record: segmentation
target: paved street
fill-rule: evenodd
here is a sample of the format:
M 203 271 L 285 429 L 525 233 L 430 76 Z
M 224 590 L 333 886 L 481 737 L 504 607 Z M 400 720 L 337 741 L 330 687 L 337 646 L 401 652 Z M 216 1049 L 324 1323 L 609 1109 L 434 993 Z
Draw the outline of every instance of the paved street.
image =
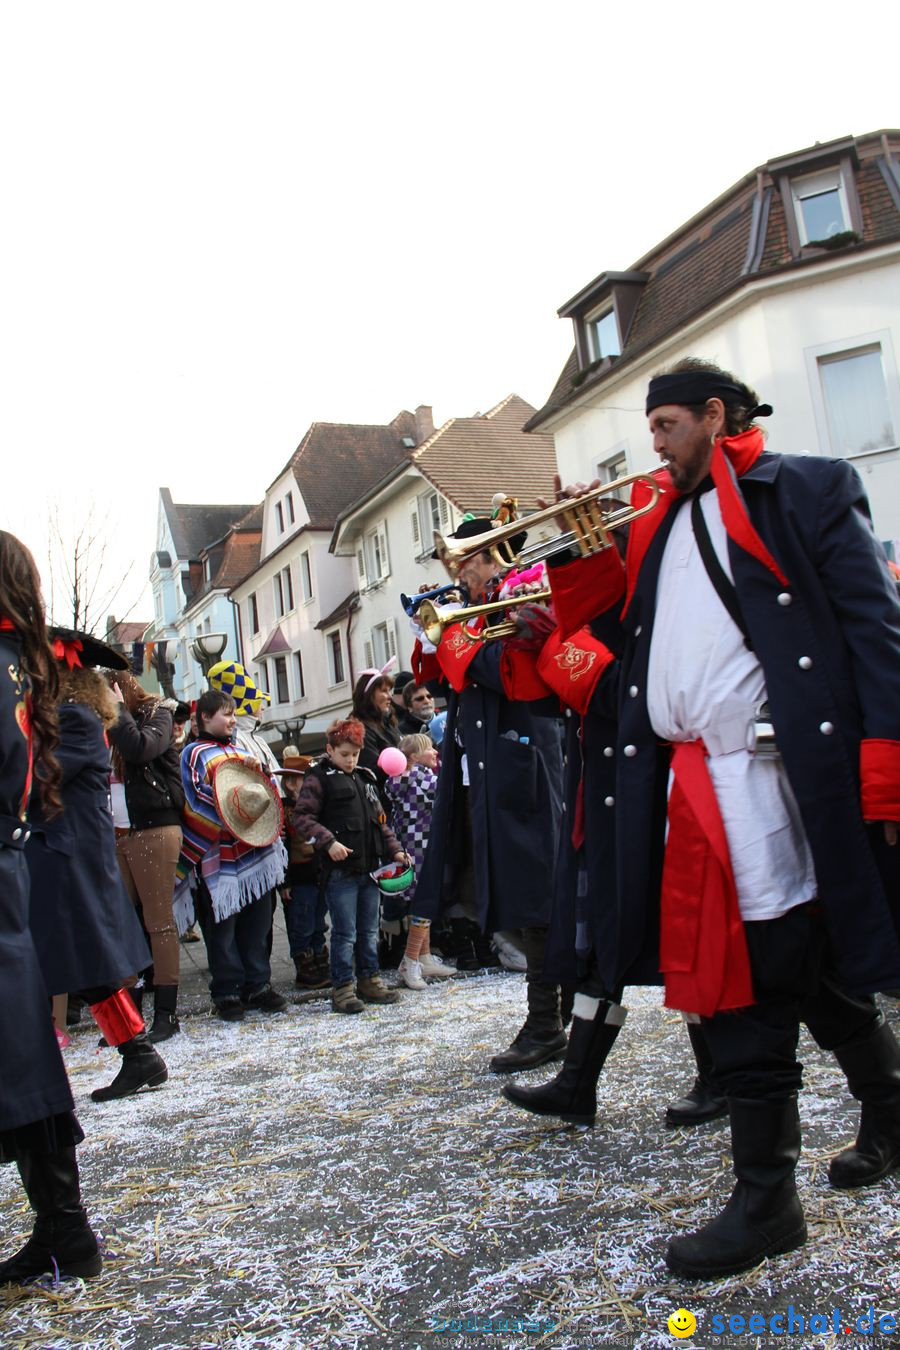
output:
M 696 1288 L 671 1280 L 662 1262 L 666 1235 L 712 1212 L 729 1191 L 726 1131 L 717 1124 L 692 1133 L 664 1131 L 660 1107 L 691 1078 L 680 1020 L 662 1009 L 657 991 L 636 991 L 603 1088 L 598 1129 L 574 1132 L 517 1112 L 498 1099 L 498 1080 L 484 1070 L 490 1053 L 507 1043 L 522 1017 L 523 977 L 499 973 L 459 979 L 353 1018 L 336 1018 L 322 999 L 293 1004 L 288 1013 L 225 1026 L 207 1014 L 204 947 L 183 947 L 185 1031 L 163 1047 L 172 1076 L 163 1090 L 100 1107 L 87 1094 L 115 1072 L 115 1056 L 97 1050 L 93 1027 L 77 1030 L 66 1056 L 87 1141 L 80 1150 L 86 1199 L 108 1255 L 102 1278 L 54 1290 L 0 1293 L 0 1346 L 9 1347 L 225 1348 L 503 1346 L 672 1346 L 666 1318 L 681 1305 L 693 1311 L 700 1326 L 688 1345 L 714 1346 L 714 1313 L 826 1313 L 898 1312 L 898 1178 L 859 1195 L 830 1191 L 823 1164 L 854 1132 L 855 1112 L 830 1061 L 804 1041 L 808 1080 L 802 1106 L 806 1140 L 799 1180 L 812 1236 L 806 1248 L 739 1278 Z M 0 1171 L 0 1224 L 7 1249 L 30 1224 L 13 1169 Z M 795 1345 L 876 1345 L 878 1338 L 833 1333 L 786 1338 Z M 279 988 L 293 988 L 279 915 L 274 972 Z M 751 1337 L 746 1345 L 785 1344 L 785 1338 Z M 477 1331 L 451 1325 L 465 1317 L 481 1319 Z M 525 1319 L 503 1329 L 489 1318 Z

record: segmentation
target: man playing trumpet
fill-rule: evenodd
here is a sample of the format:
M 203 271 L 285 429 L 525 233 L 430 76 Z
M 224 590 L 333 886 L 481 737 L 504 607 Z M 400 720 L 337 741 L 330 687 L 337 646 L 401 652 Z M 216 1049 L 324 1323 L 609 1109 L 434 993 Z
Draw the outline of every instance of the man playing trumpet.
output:
M 504 1073 L 539 1065 L 565 1049 L 559 989 L 543 980 L 544 951 L 550 912 L 562 800 L 562 756 L 557 700 L 507 643 L 472 640 L 488 622 L 483 615 L 465 627 L 459 621 L 446 626 L 435 644 L 418 641 L 412 662 L 418 683 L 440 679 L 449 684 L 448 716 L 430 838 L 417 888 L 417 905 L 426 917 L 435 917 L 439 908 L 475 919 L 485 933 L 520 929 L 527 962 L 528 1016 L 508 1050 L 490 1060 L 493 1072 Z M 485 548 L 462 562 L 454 576 L 474 607 L 491 601 L 499 589 L 498 563 Z M 489 517 L 465 520 L 452 538 L 458 544 L 492 529 Z M 514 549 L 520 548 L 525 536 L 522 532 L 511 541 Z
M 828 1179 L 840 1189 L 872 1184 L 900 1165 L 900 1050 L 870 994 L 898 983 L 900 952 L 896 907 L 900 898 L 900 607 L 857 475 L 844 461 L 768 454 L 755 418 L 772 413 L 747 385 L 710 363 L 688 359 L 650 383 L 646 408 L 655 449 L 663 461 L 656 506 L 632 526 L 625 566 L 612 549 L 549 569 L 562 641 L 600 614 L 616 634 L 595 650 L 596 694 L 619 725 L 611 756 L 616 776 L 603 818 L 615 824 L 618 887 L 610 896 L 609 943 L 597 954 L 605 988 L 613 991 L 654 965 L 665 981 L 667 1005 L 699 1018 L 729 1108 L 736 1187 L 722 1213 L 698 1232 L 671 1239 L 665 1260 L 676 1274 L 700 1279 L 731 1275 L 804 1243 L 807 1231 L 793 1176 L 800 1149 L 798 1027 L 803 1020 L 821 1047 L 833 1050 L 862 1109 L 857 1143 L 832 1160 Z M 756 721 L 776 738 L 754 754 Z

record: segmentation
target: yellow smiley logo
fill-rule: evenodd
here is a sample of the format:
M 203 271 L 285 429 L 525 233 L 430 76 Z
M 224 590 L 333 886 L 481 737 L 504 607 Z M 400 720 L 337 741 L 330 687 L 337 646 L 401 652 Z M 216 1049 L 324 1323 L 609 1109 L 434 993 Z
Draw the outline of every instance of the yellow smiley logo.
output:
M 686 1309 L 682 1308 L 673 1313 L 668 1320 L 668 1328 L 671 1334 L 677 1338 L 682 1339 L 689 1337 L 694 1333 L 697 1327 L 696 1317 Z

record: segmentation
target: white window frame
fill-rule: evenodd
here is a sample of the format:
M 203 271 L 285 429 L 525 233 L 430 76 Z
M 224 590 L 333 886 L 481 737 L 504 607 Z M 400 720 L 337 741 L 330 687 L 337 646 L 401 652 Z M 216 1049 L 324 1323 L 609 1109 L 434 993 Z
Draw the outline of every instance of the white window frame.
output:
M 809 238 L 801 202 L 807 198 L 837 190 L 843 221 L 843 229 L 840 233 L 851 230 L 852 226 L 848 197 L 842 169 L 837 166 L 816 173 L 797 177 L 792 177 L 790 181 L 791 195 L 797 231 L 801 246 L 819 242 L 818 238 L 813 240 Z
M 326 662 L 330 689 L 336 688 L 347 683 L 347 666 L 345 646 L 341 629 L 337 627 L 327 630 L 323 634 L 326 650 Z M 338 640 L 342 669 L 340 679 L 337 678 L 339 672 L 335 669 L 334 658 L 333 641 L 336 636 Z
M 621 356 L 622 342 L 615 306 L 610 302 L 605 304 L 596 311 L 585 318 L 585 337 L 589 362 L 593 363 L 607 357 Z M 616 351 L 606 351 L 598 350 L 596 326 L 608 317 L 612 317 L 616 335 Z
M 252 637 L 258 634 L 260 629 L 257 594 L 255 591 L 248 595 L 247 601 L 248 615 L 248 628 Z
M 372 528 L 367 531 L 364 537 L 364 556 L 368 587 L 376 586 L 388 578 L 391 574 L 390 558 L 386 520 L 382 519 Z
M 284 515 L 281 501 L 275 503 L 276 526 L 279 534 L 283 534 L 285 531 Z
M 369 645 L 371 653 L 371 659 L 367 659 L 367 664 L 373 668 L 381 669 L 389 660 L 397 654 L 397 640 L 396 621 L 390 617 L 371 627 L 369 639 Z
M 312 576 L 312 566 L 310 550 L 306 549 L 300 553 L 298 561 L 301 594 L 303 604 L 309 604 L 314 597 L 314 590 Z
M 256 675 L 255 682 L 260 691 L 268 694 L 271 692 L 268 665 L 268 661 L 264 659 L 260 661 L 258 670 Z
M 287 510 L 287 523 L 291 525 L 295 524 L 295 513 L 292 492 L 288 491 L 285 498 L 285 502 Z
M 618 462 L 624 459 L 624 471 L 627 475 L 630 471 L 630 464 L 629 445 L 627 441 L 622 441 L 609 449 L 594 461 L 594 477 L 599 478 L 604 483 L 613 483 L 617 480 L 612 477 L 611 471 Z
M 273 666 L 273 681 L 275 689 L 274 702 L 281 706 L 291 703 L 290 672 L 286 654 L 279 654 L 272 658 Z M 285 697 L 281 699 L 278 683 L 278 665 L 279 661 L 283 662 L 284 668 Z
M 436 531 L 446 535 L 452 520 L 452 510 L 449 502 L 436 488 L 430 488 L 419 494 L 409 502 L 410 523 L 414 549 L 417 560 L 429 556 L 433 549 L 433 535 Z
M 804 349 L 808 383 L 811 394 L 818 446 L 812 448 L 812 452 L 850 461 L 897 451 L 900 434 L 900 383 L 891 332 L 885 329 L 850 336 Z M 831 431 L 825 394 L 820 375 L 820 359 L 830 357 L 849 356 L 880 346 L 883 370 L 894 437 L 893 444 L 877 449 L 858 452 L 845 457 L 836 452 L 832 445 Z
M 298 650 L 294 654 L 295 688 L 296 686 L 296 701 L 303 701 L 306 697 L 306 683 L 303 662 L 302 652 Z
M 294 607 L 293 584 L 290 566 L 288 565 L 278 570 L 273 577 L 273 594 L 275 614 L 276 619 L 282 618 L 293 611 Z

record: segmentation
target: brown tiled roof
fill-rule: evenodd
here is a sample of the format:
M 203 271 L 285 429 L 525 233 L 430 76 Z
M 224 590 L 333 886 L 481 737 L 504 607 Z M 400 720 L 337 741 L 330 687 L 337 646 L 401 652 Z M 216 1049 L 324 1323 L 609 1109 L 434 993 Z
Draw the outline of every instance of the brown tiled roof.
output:
M 260 528 L 252 529 L 242 526 L 230 533 L 225 541 L 221 563 L 211 583 L 211 589 L 229 589 L 237 585 L 258 566 L 260 557 L 262 533 Z
M 749 174 L 644 257 L 631 270 L 649 273 L 620 356 L 581 371 L 574 349 L 543 408 L 528 423 L 529 428 L 538 428 L 555 412 L 574 402 L 583 390 L 599 388 L 625 366 L 723 299 L 728 293 L 757 278 L 781 269 L 815 265 L 823 255 L 798 258 L 792 255 L 778 177 L 789 156 Z M 815 148 L 809 153 L 838 154 L 845 145 L 856 158 L 855 180 L 862 218 L 862 239 L 846 243 L 849 250 L 858 251 L 900 238 L 900 200 L 887 186 L 883 157 L 885 139 L 892 149 L 896 171 L 900 132 L 890 131 Z M 760 186 L 764 189 L 768 208 L 763 239 L 753 234 Z M 574 300 L 567 312 L 574 312 Z
M 331 528 L 342 511 L 398 465 L 408 460 L 417 440 L 415 415 L 404 410 L 388 425 L 313 423 L 286 467 L 292 470 L 310 517 L 309 525 L 313 528 Z M 404 439 L 410 440 L 410 445 L 404 445 Z
M 552 495 L 552 482 L 556 467 L 553 436 L 544 434 L 524 434 L 523 425 L 535 414 L 533 407 L 517 395 L 511 394 L 488 413 L 471 417 L 450 419 L 412 454 L 412 461 L 429 481 L 461 511 L 489 514 L 494 493 L 503 492 L 518 497 L 521 509 L 535 508 L 537 498 Z

